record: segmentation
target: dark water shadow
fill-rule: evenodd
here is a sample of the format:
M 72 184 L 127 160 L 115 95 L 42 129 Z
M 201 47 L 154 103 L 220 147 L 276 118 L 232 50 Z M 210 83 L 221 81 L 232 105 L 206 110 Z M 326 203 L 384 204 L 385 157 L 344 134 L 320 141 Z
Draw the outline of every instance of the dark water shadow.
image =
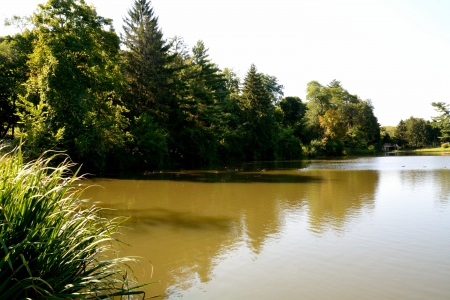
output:
M 305 169 L 311 164 L 311 160 L 296 160 L 292 161 L 264 161 L 246 162 L 228 166 L 223 166 L 212 169 L 208 168 L 191 170 L 187 169 L 172 169 L 157 171 L 130 171 L 112 174 L 91 174 L 90 179 L 94 179 L 135 180 L 160 180 L 219 183 L 219 182 L 230 183 L 249 183 L 253 182 L 272 183 L 304 183 L 317 182 L 321 179 L 318 177 L 306 176 L 303 174 L 283 174 L 280 172 L 287 171 L 292 173 L 298 170 Z M 274 171 L 278 172 L 275 175 Z
M 113 179 L 136 180 L 152 180 L 190 182 L 213 183 L 317 183 L 322 181 L 321 177 L 308 175 L 299 172 L 290 174 L 282 173 L 272 173 L 263 170 L 250 172 L 240 171 L 198 171 L 166 172 L 135 174 L 132 176 L 127 176 Z
M 191 213 L 187 213 L 164 209 L 131 209 L 123 210 L 111 208 L 113 209 L 104 210 L 103 214 L 110 217 L 121 216 L 128 216 L 129 218 L 124 225 L 133 227 L 134 228 L 145 226 L 157 227 L 158 226 L 167 226 L 179 228 L 201 230 L 228 231 L 234 223 L 234 220 L 230 218 L 205 216 L 198 215 Z

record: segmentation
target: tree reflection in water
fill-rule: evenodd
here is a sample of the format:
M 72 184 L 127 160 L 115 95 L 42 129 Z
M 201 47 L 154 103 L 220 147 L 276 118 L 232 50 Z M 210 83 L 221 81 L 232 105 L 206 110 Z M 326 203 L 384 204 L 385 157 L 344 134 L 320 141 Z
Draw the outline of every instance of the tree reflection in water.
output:
M 390 157 L 362 159 L 354 163 L 348 160 L 339 160 L 308 164 L 303 162 L 281 165 L 275 170 L 268 164 L 239 167 L 230 170 L 206 171 L 188 171 L 153 173 L 121 180 L 93 179 L 93 183 L 104 187 L 88 189 L 84 196 L 101 202 L 102 206 L 116 209 L 109 212 L 111 216 L 121 215 L 130 216 L 123 231 L 123 240 L 134 247 L 124 247 L 124 255 L 134 255 L 142 257 L 142 272 L 137 272 L 140 282 L 157 281 L 161 284 L 147 288 L 149 295 L 160 294 L 175 298 L 206 284 L 213 284 L 219 272 L 242 272 L 225 276 L 230 279 L 265 276 L 258 273 L 277 274 L 296 289 L 299 283 L 291 282 L 293 278 L 313 283 L 317 274 L 312 277 L 305 271 L 323 266 L 324 261 L 334 261 L 333 251 L 348 251 L 352 245 L 338 243 L 338 248 L 330 248 L 330 235 L 337 237 L 338 241 L 355 239 L 352 230 L 367 219 L 381 203 L 388 209 L 394 204 L 397 210 L 401 204 L 397 201 L 407 189 L 409 196 L 422 193 L 421 188 L 426 183 L 438 196 L 432 195 L 439 207 L 447 207 L 450 191 L 450 170 L 430 166 L 425 170 L 418 168 L 408 169 L 410 161 L 399 163 L 407 168 L 395 168 Z M 376 259 L 383 261 L 384 257 L 369 253 L 370 245 L 357 244 L 364 252 L 341 254 L 344 258 L 355 255 L 361 259 L 374 260 L 372 267 L 378 266 Z M 358 266 L 343 277 L 360 278 L 357 271 L 365 268 Z M 282 250 L 269 245 L 282 244 L 296 253 L 283 254 Z M 384 233 L 388 226 L 399 226 L 393 223 L 382 223 L 378 226 Z M 231 290 L 238 282 L 229 281 L 220 283 Z M 280 254 L 296 260 L 285 266 Z M 270 259 L 266 265 L 248 263 L 249 259 L 254 261 Z M 323 276 L 335 274 L 328 264 Z M 348 264 L 347 260 L 333 265 L 338 269 Z M 375 240 L 384 234 L 372 230 Z M 154 269 L 153 279 L 149 278 L 151 268 L 150 259 Z M 357 240 L 367 242 L 368 237 L 357 236 Z M 228 268 L 223 265 L 222 261 L 235 264 Z M 289 239 L 296 239 L 296 244 L 289 245 Z M 394 250 L 385 248 L 385 252 L 392 255 Z M 273 258 L 266 251 L 270 248 L 273 252 Z M 405 210 L 406 214 L 420 210 Z M 388 197 L 380 202 L 379 196 Z M 283 278 L 287 274 L 294 277 Z M 389 214 L 384 217 L 392 220 Z

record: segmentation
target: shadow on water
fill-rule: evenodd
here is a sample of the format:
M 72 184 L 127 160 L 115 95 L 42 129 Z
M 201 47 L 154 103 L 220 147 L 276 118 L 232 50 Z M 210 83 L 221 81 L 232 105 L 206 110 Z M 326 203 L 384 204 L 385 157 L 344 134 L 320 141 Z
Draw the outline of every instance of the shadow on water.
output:
M 310 163 L 309 161 L 270 161 L 266 162 L 257 162 L 245 163 L 230 167 L 225 167 L 212 170 L 172 170 L 134 173 L 124 173 L 102 177 L 102 179 L 137 180 L 194 182 L 209 183 L 312 183 L 321 181 L 320 177 L 306 175 L 295 171 L 307 168 Z M 291 173 L 282 172 L 287 170 Z
M 286 174 L 272 173 L 263 171 L 255 172 L 231 171 L 188 171 L 184 172 L 172 172 L 147 174 L 142 176 L 141 180 L 162 180 L 185 181 L 191 182 L 214 183 L 290 183 L 312 183 L 321 181 L 320 177 L 309 176 L 304 174 Z
M 126 215 L 130 217 L 127 221 L 125 225 L 130 226 L 134 228 L 146 226 L 154 227 L 163 226 L 169 226 L 179 228 L 199 230 L 213 230 L 225 232 L 229 230 L 234 221 L 230 218 L 206 216 L 190 213 L 179 212 L 171 210 L 158 208 L 156 209 L 128 209 L 125 211 L 115 209 L 111 206 L 112 210 L 108 210 L 104 211 L 104 214 L 111 217 Z
M 283 169 L 286 170 L 291 170 L 290 173 L 282 172 L 282 170 L 276 169 L 276 171 L 261 169 L 250 171 L 245 171 L 241 169 L 236 169 L 234 170 L 216 170 L 212 171 L 206 170 L 180 171 L 171 171 L 149 172 L 138 174 L 122 174 L 121 176 L 109 177 L 110 180 L 139 180 L 162 181 L 198 182 L 201 183 L 319 183 L 322 179 L 318 176 L 312 176 L 305 173 L 295 172 L 296 169 Z M 102 178 L 103 180 L 107 180 L 106 178 Z

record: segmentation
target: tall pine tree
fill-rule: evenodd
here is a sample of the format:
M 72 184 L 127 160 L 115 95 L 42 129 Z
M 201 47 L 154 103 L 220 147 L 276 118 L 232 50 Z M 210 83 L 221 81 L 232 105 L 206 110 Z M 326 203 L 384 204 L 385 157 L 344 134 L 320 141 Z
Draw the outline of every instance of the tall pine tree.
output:
M 256 66 L 252 64 L 245 78 L 241 98 L 241 103 L 243 107 L 245 122 L 247 129 L 248 137 L 247 142 L 249 143 L 248 148 L 247 159 L 264 160 L 274 158 L 274 146 L 276 130 L 275 120 L 273 116 L 274 108 L 272 101 L 272 96 L 264 84 L 262 74 L 257 72 Z
M 242 92 L 241 100 L 243 105 L 245 109 L 249 110 L 254 117 L 259 117 L 264 116 L 269 114 L 274 107 L 273 106 L 271 96 L 268 92 L 264 84 L 262 74 L 258 73 L 255 65 L 252 64 L 244 80 L 244 86 Z
M 200 165 L 211 164 L 217 157 L 218 134 L 220 119 L 219 103 L 223 101 L 228 94 L 225 83 L 227 83 L 222 73 L 215 64 L 210 61 L 204 43 L 200 39 L 192 50 L 192 56 L 187 59 L 183 72 L 183 80 L 186 85 L 183 101 L 183 115 L 185 116 L 181 128 L 177 131 L 180 135 L 177 139 L 181 144 L 184 154 L 185 160 Z
M 174 105 L 176 88 L 174 77 L 175 69 L 169 66 L 175 57 L 169 53 L 170 44 L 165 41 L 156 16 L 149 0 L 135 0 L 132 8 L 128 10 L 128 16 L 123 19 L 124 23 L 123 29 L 125 34 L 121 39 L 126 48 L 124 52 L 125 66 L 125 74 L 128 85 L 128 92 L 126 98 L 126 103 L 132 118 L 140 116 L 143 113 L 148 113 L 155 117 L 156 121 L 162 125 L 167 124 L 169 120 L 169 114 Z

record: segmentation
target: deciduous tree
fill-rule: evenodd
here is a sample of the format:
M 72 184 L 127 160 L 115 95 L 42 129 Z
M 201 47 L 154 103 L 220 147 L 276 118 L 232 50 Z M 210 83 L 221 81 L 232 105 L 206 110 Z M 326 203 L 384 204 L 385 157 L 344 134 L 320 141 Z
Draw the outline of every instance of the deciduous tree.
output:
M 64 135 L 59 144 L 70 153 L 73 159 L 96 168 L 103 168 L 109 155 L 122 148 L 124 140 L 124 131 L 127 121 L 123 116 L 124 108 L 121 104 L 119 96 L 122 78 L 119 71 L 119 40 L 112 27 L 112 21 L 97 15 L 94 8 L 86 4 L 84 0 L 68 0 L 64 1 L 50 0 L 45 4 L 40 4 L 33 17 L 34 33 L 33 51 L 28 62 L 30 76 L 27 82 L 27 93 L 24 98 L 25 107 L 30 104 L 39 105 L 44 109 L 47 129 L 52 136 L 64 130 Z M 38 110 L 31 109 L 24 112 L 24 116 Z M 54 145 L 46 145 L 46 149 Z
M 29 55 L 32 51 L 32 47 L 31 45 L 33 37 L 27 29 L 21 34 L 0 38 L 0 125 L 0 138 L 4 138 L 11 128 L 12 135 L 14 135 L 14 126 L 17 122 L 16 109 L 18 99 L 18 95 L 24 93 L 24 83 L 27 79 L 28 68 L 26 64 Z

